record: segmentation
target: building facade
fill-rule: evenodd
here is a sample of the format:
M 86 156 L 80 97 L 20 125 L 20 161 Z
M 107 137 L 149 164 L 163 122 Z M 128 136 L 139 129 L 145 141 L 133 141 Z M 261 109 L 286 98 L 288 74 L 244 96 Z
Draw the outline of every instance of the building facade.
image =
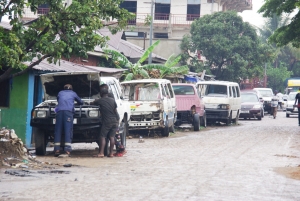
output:
M 194 20 L 199 18 L 204 15 L 211 14 L 215 12 L 233 10 L 239 12 L 252 9 L 252 0 L 126 0 L 119 6 L 133 13 L 137 16 L 128 22 L 128 26 L 125 32 L 127 40 L 142 47 L 146 43 L 149 47 L 150 31 L 150 25 L 146 23 L 151 18 L 151 8 L 153 11 L 152 16 L 153 22 L 152 33 L 153 43 L 157 40 L 161 40 L 160 45 L 153 52 L 166 58 L 173 54 L 180 54 L 180 50 L 179 46 L 184 35 L 189 34 L 191 25 Z
M 163 57 L 166 58 L 173 54 L 177 55 L 181 53 L 179 46 L 184 35 L 189 33 L 192 22 L 202 16 L 216 12 L 232 10 L 239 12 L 246 10 L 252 10 L 252 0 L 125 0 L 119 6 L 135 14 L 135 18 L 128 21 L 128 25 L 125 31 L 126 40 L 140 47 L 147 48 L 150 44 L 150 27 L 149 23 L 151 18 L 151 10 L 153 10 L 152 18 L 153 22 L 152 32 L 153 43 L 157 40 L 161 41 L 159 45 L 154 49 L 154 53 Z M 46 14 L 50 9 L 46 5 L 40 5 L 38 13 L 35 14 L 31 12 L 29 8 L 25 10 L 23 20 L 31 20 L 36 18 L 40 15 Z M 72 4 L 72 0 L 65 0 L 66 4 L 68 5 Z

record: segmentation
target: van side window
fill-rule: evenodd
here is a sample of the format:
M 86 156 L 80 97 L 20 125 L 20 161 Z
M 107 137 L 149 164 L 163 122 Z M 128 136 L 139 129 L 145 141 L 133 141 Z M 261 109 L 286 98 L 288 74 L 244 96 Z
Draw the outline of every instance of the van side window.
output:
M 174 98 L 174 95 L 171 84 L 169 83 L 168 82 L 167 87 L 171 98 Z
M 228 87 L 229 91 L 229 97 L 232 97 L 232 92 L 231 87 Z
M 113 84 L 109 84 L 109 88 L 110 88 L 115 98 L 116 99 L 120 99 L 120 98 L 115 85 Z
M 236 98 L 237 96 L 236 91 L 234 87 L 235 86 L 231 86 L 233 94 L 233 97 Z
M 166 84 L 163 84 L 164 88 L 164 90 L 168 98 L 170 98 L 170 94 L 168 88 Z
M 234 87 L 236 88 L 237 96 L 238 97 L 240 97 L 240 91 L 238 86 Z
M 208 94 L 206 94 L 207 85 L 201 84 L 199 85 L 198 85 L 197 89 L 199 96 L 200 97 L 201 97 Z
M 163 97 L 166 97 L 166 94 L 164 85 L 161 84 L 162 94 Z

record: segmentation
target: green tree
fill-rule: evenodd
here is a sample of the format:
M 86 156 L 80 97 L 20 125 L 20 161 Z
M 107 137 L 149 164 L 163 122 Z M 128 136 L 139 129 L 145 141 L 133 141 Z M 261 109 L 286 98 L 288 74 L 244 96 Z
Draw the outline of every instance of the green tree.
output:
M 293 74 L 290 70 L 289 72 L 285 64 L 281 64 L 278 68 L 275 68 L 269 65 L 267 68 L 268 83 L 268 87 L 275 89 L 273 90 L 278 90 L 282 92 L 283 92 L 285 88 L 284 83 L 284 81 L 288 78 L 290 78 Z
M 100 36 L 96 31 L 106 26 L 110 28 L 112 34 L 125 27 L 129 18 L 134 17 L 127 10 L 118 8 L 121 0 L 73 0 L 71 5 L 66 6 L 63 0 L 24 0 L 12 1 L 1 1 L 0 6 L 0 18 L 7 15 L 12 26 L 12 30 L 8 31 L 0 27 L 0 67 L 5 73 L 0 76 L 0 82 L 11 76 L 13 77 L 24 73 L 45 59 L 52 63 L 56 63 L 62 58 L 69 58 L 72 56 L 87 57 L 87 51 L 92 51 L 96 45 L 104 46 L 109 38 Z M 32 12 L 37 13 L 38 6 L 46 3 L 49 7 L 49 13 L 41 16 L 31 24 L 25 27 L 21 20 L 25 6 L 28 6 Z M 18 73 L 12 74 L 13 69 L 18 69 Z M 25 65 L 25 62 L 30 63 L 29 65 Z
M 210 74 L 211 73 L 210 68 L 204 65 L 203 61 L 198 59 L 197 55 L 193 52 L 192 53 L 191 48 L 193 48 L 193 43 L 192 43 L 190 35 L 184 35 L 184 36 L 181 43 L 180 42 L 181 55 L 181 59 L 180 63 L 184 65 L 187 65 L 190 71 L 193 72 L 203 72 L 203 70 L 206 70 L 206 73 Z M 192 50 L 194 51 L 196 50 Z
M 262 75 L 264 63 L 272 59 L 273 53 L 271 49 L 261 43 L 258 38 L 255 29 L 248 23 L 243 22 L 242 18 L 235 12 L 229 11 L 231 12 L 219 12 L 212 15 L 206 15 L 193 22 L 191 28 L 191 40 L 189 50 L 193 51 L 198 50 L 202 51 L 207 60 L 205 64 L 216 77 L 216 79 L 222 80 L 239 81 L 244 79 Z
M 289 15 L 285 16 L 281 15 L 282 16 L 277 16 L 275 13 L 271 18 L 267 18 L 263 27 L 262 28 L 258 28 L 260 34 L 261 41 L 265 44 L 270 46 L 274 50 L 275 54 L 275 58 L 273 62 L 273 67 L 278 67 L 282 65 L 286 66 L 288 71 L 292 71 L 295 76 L 300 75 L 299 65 L 300 57 L 300 49 L 292 46 L 291 43 L 281 47 L 277 47 L 275 43 L 269 41 L 270 36 L 279 28 L 286 25 L 289 21 L 290 20 Z
M 265 1 L 264 5 L 260 8 L 258 12 L 263 14 L 264 17 L 272 17 L 275 13 L 278 17 L 279 16 L 284 13 L 291 13 L 297 10 L 297 14 L 293 17 L 289 23 L 279 28 L 273 33 L 269 39 L 272 43 L 273 42 L 279 47 L 286 45 L 290 43 L 295 47 L 300 47 L 300 37 L 299 33 L 300 29 L 299 23 L 300 25 L 300 2 L 297 0 L 265 0 Z

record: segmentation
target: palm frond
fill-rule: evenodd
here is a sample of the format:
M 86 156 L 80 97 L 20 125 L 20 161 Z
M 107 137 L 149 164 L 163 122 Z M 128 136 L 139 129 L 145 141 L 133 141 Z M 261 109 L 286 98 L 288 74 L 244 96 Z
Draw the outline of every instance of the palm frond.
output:
M 146 60 L 155 47 L 159 44 L 160 40 L 157 41 L 148 48 L 147 49 L 141 57 L 138 62 L 139 63 L 141 64 L 142 63 Z
M 149 78 L 149 75 L 147 71 L 141 68 L 139 71 L 139 74 L 144 78 Z
M 172 67 L 178 64 L 181 58 L 181 55 L 175 56 L 171 55 L 168 59 L 166 63 L 165 62 L 165 66 L 170 67 Z
M 129 81 L 133 79 L 133 73 L 128 73 L 125 78 L 125 81 Z
M 106 55 L 110 55 L 112 60 L 115 62 L 116 66 L 124 67 L 124 66 L 128 67 L 132 66 L 132 64 L 124 55 L 117 51 L 108 49 L 105 49 L 103 50 Z

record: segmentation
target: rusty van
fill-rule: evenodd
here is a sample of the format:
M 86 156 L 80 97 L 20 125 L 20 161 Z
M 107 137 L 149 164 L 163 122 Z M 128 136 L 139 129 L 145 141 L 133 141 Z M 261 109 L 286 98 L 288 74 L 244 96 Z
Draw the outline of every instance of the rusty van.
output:
M 174 132 L 174 125 L 177 116 L 175 95 L 170 81 L 166 79 L 142 79 L 140 80 L 134 80 L 122 82 L 121 84 L 124 91 L 124 98 L 128 100 L 130 104 L 131 114 L 129 125 L 129 131 L 134 130 L 157 130 L 161 131 L 162 136 L 168 137 L 170 132 Z

